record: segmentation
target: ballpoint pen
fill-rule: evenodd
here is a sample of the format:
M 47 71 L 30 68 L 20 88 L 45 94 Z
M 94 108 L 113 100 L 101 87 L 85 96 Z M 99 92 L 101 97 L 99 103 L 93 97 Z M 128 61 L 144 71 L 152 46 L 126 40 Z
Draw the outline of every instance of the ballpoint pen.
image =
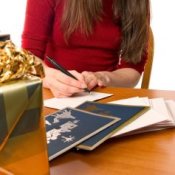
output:
M 60 70 L 61 72 L 69 76 L 70 77 L 71 77 L 76 80 L 79 80 L 77 78 L 64 68 L 56 62 L 51 58 L 47 56 L 46 57 L 50 63 L 52 63 L 56 69 Z M 84 91 L 90 93 L 90 90 L 88 88 L 84 88 Z

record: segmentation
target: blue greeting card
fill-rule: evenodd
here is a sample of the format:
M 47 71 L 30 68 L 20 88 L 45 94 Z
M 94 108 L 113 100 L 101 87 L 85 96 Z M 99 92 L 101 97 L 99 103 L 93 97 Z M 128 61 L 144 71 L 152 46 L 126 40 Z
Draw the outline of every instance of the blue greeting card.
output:
M 68 108 L 64 109 L 46 116 L 46 129 L 49 159 L 50 160 L 54 159 L 54 158 L 68 150 L 76 146 L 87 139 L 113 124 L 121 119 L 114 117 L 109 117 L 103 116 L 99 114 L 95 114 L 88 112 L 76 109 Z
M 86 102 L 76 108 L 92 112 L 98 114 L 99 114 L 116 117 L 121 119 L 120 121 L 112 125 L 104 130 L 100 132 L 94 136 L 84 141 L 84 142 L 77 146 L 78 149 L 92 150 L 109 138 L 112 134 L 126 125 L 134 120 L 149 109 L 149 107 L 145 106 L 133 106 L 123 105 L 111 104 L 107 104 L 95 102 Z

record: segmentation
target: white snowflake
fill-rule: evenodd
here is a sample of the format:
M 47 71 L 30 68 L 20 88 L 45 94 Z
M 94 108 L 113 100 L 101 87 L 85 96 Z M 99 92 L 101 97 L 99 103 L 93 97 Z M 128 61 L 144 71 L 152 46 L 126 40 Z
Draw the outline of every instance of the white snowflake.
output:
M 70 136 L 66 137 L 65 136 L 61 136 L 62 140 L 64 143 L 69 142 L 71 142 L 76 139 L 75 138 L 74 136 Z

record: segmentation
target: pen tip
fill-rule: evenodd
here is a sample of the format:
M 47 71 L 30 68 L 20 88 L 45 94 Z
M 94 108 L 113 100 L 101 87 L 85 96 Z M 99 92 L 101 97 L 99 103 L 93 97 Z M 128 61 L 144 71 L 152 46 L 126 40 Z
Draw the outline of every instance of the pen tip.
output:
M 84 91 L 90 94 L 91 94 L 91 91 L 87 88 L 85 88 Z

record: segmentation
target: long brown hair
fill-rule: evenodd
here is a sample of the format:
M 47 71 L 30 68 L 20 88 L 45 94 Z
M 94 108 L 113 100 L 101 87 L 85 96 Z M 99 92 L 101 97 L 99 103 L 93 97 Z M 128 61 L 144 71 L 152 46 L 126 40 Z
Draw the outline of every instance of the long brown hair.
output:
M 148 40 L 149 22 L 150 11 L 149 0 L 113 0 L 113 9 L 114 19 L 119 18 L 121 22 L 122 39 L 121 43 L 120 54 L 126 61 L 136 63 L 140 61 L 142 54 L 144 54 L 146 50 L 147 40 Z M 65 0 L 64 8 L 64 12 L 62 18 L 62 28 L 64 32 L 65 40 L 67 40 L 74 31 L 78 29 L 87 36 L 93 32 L 93 24 L 97 21 L 101 21 L 101 16 L 103 12 L 103 5 L 102 0 Z

